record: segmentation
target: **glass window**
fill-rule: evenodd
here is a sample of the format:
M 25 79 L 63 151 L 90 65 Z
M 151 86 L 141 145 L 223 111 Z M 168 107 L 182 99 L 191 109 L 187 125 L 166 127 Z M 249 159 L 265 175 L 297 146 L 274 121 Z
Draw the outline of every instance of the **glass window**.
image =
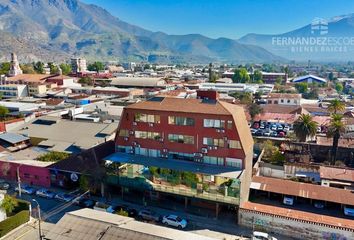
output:
M 119 132 L 119 136 L 122 137 L 128 137 L 129 135 L 129 131 L 125 129 L 121 129 Z
M 227 123 L 227 127 L 228 129 L 232 129 L 233 123 L 232 121 L 228 120 Z
M 194 126 L 195 122 L 193 118 L 184 117 L 170 116 L 168 118 L 168 123 L 172 125 L 189 126 Z
M 141 122 L 156 123 L 160 123 L 160 116 L 158 115 L 152 115 L 141 113 L 136 113 L 135 116 L 135 121 L 137 122 Z
M 205 138 L 203 138 L 203 139 L 203 143 L 204 145 L 213 146 L 224 147 L 224 140 L 222 139 Z
M 158 140 L 161 138 L 161 134 L 158 132 L 153 132 L 139 131 L 135 131 L 135 138 L 147 139 Z
M 224 165 L 224 158 L 215 157 L 209 156 L 204 156 L 203 159 L 203 163 L 215 165 Z
M 170 142 L 175 142 L 189 144 L 194 144 L 194 138 L 193 136 L 183 135 L 174 134 L 170 134 L 169 133 L 168 138 Z
M 242 160 L 238 159 L 230 158 L 226 158 L 226 166 L 240 168 L 242 168 Z
M 221 120 L 209 119 L 204 119 L 204 127 L 209 128 L 225 128 L 225 120 Z
M 237 149 L 241 149 L 241 146 L 240 141 L 234 140 L 229 140 L 229 148 Z

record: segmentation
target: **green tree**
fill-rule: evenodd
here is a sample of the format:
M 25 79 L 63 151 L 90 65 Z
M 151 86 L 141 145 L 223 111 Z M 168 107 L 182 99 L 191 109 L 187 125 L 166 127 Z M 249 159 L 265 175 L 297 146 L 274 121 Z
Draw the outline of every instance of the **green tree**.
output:
M 0 71 L 0 75 L 4 75 L 8 74 L 8 73 L 10 69 L 10 62 L 3 62 L 2 64 L 1 62 Z
M 62 71 L 63 76 L 64 75 L 67 75 L 71 73 L 72 71 L 71 65 L 63 63 L 59 65 L 61 66 L 60 67 Z
M 253 82 L 258 82 L 256 83 L 263 82 L 263 79 L 262 72 L 258 70 L 255 70 L 253 74 Z
M 8 214 L 11 214 L 16 207 L 18 206 L 18 202 L 17 199 L 9 195 L 5 195 L 0 207 Z
M 96 62 L 93 63 L 88 65 L 88 67 L 87 67 L 89 71 L 93 71 L 98 72 L 104 70 L 104 64 L 101 62 L 96 61 Z
M 241 104 L 245 104 L 247 105 L 252 104 L 253 100 L 252 94 L 248 92 L 244 92 L 246 93 L 242 93 L 239 98 Z
M 128 217 L 129 216 L 128 212 L 123 210 L 124 209 L 121 209 L 115 213 L 118 215 Z
M 80 177 L 79 182 L 79 186 L 80 190 L 82 190 L 84 192 L 88 191 L 89 189 L 90 191 L 90 185 L 89 180 L 87 176 L 82 174 Z
M 9 109 L 3 106 L 0 106 L 0 118 L 3 119 L 4 119 L 9 112 Z
M 302 83 L 297 83 L 296 82 L 295 87 L 299 93 L 303 94 L 308 92 L 308 84 L 304 82 Z
M 341 112 L 345 110 L 345 103 L 338 99 L 334 99 L 330 101 L 328 107 L 328 111 L 332 113 L 337 114 L 337 112 Z
M 47 162 L 57 162 L 65 159 L 69 157 L 70 155 L 69 153 L 61 152 L 52 151 L 42 155 L 37 158 L 38 161 Z
M 20 67 L 22 70 L 24 74 L 32 74 L 36 73 L 34 69 L 33 64 L 21 64 Z
M 300 142 L 306 142 L 307 138 L 315 136 L 317 131 L 318 123 L 314 121 L 313 120 L 312 116 L 309 114 L 301 114 L 299 118 L 295 121 L 293 128 L 296 135 Z
M 60 73 L 59 68 L 58 66 L 52 63 L 48 63 L 50 70 L 50 74 L 59 74 Z
M 272 156 L 271 155 L 270 162 L 273 164 L 283 166 L 286 159 L 286 157 L 278 150 L 276 151 L 275 152 Z
M 233 82 L 238 83 L 246 83 L 250 82 L 250 77 L 248 73 L 246 68 L 237 68 L 234 73 L 233 79 L 232 77 Z
M 34 62 L 33 67 L 36 73 L 40 74 L 44 74 L 44 63 L 39 61 L 35 63 Z
M 273 143 L 271 140 L 266 140 L 266 141 L 262 143 L 262 148 L 264 151 L 264 155 L 263 155 L 265 159 L 271 159 L 272 156 L 278 151 L 279 151 L 279 149 L 276 145 L 275 147 Z
M 253 121 L 256 115 L 257 116 L 259 114 L 263 113 L 263 108 L 261 108 L 258 104 L 254 103 L 253 103 L 248 106 L 248 110 L 252 120 Z
M 277 83 L 275 84 L 281 85 L 283 82 L 283 78 L 279 76 L 277 77 L 275 82 Z
M 93 84 L 93 79 L 90 77 L 83 77 L 79 79 L 78 82 L 79 83 L 85 85 L 87 85 L 92 86 Z
M 340 83 L 336 83 L 335 88 L 337 92 L 342 92 L 343 90 L 343 85 Z
M 331 164 L 334 165 L 336 161 L 338 146 L 338 144 L 341 134 L 345 132 L 345 125 L 342 120 L 343 119 L 343 115 L 337 114 L 332 114 L 328 130 L 327 136 L 333 138 L 333 141 L 331 153 Z

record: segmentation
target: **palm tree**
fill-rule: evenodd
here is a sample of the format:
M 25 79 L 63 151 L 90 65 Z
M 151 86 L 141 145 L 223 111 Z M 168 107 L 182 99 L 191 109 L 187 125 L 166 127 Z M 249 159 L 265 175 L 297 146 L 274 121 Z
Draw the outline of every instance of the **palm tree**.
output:
M 328 107 L 328 111 L 333 113 L 336 114 L 338 113 L 336 112 L 340 112 L 345 110 L 345 103 L 341 101 L 338 99 L 333 99 L 335 100 L 331 100 L 329 105 Z
M 297 138 L 302 142 L 306 142 L 306 141 L 309 136 L 312 137 L 316 135 L 318 124 L 317 122 L 313 121 L 312 116 L 308 114 L 301 114 L 299 118 L 295 121 L 294 126 L 294 131 L 296 135 Z
M 337 154 L 338 144 L 341 134 L 345 132 L 345 125 L 342 120 L 343 119 L 343 115 L 337 114 L 332 114 L 330 122 L 328 129 L 328 133 L 327 134 L 328 136 L 333 138 L 333 141 L 331 153 L 331 164 L 334 165 L 336 160 Z

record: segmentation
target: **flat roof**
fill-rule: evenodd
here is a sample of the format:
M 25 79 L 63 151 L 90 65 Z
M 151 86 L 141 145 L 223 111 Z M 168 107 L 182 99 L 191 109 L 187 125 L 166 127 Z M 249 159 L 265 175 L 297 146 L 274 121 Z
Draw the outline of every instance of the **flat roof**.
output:
M 242 209 L 260 212 L 262 213 L 271 214 L 277 216 L 281 216 L 287 218 L 291 218 L 302 221 L 307 221 L 320 224 L 326 224 L 335 227 L 354 229 L 353 220 L 346 219 L 317 214 L 303 211 L 288 209 L 288 208 L 273 206 L 262 204 L 249 202 L 242 203 L 240 208 Z
M 349 190 L 331 187 L 322 186 L 314 184 L 305 183 L 282 179 L 273 178 L 260 176 L 255 176 L 252 178 L 251 189 L 259 190 L 276 193 L 287 195 L 296 196 L 311 199 L 337 203 L 347 205 L 354 205 L 354 194 Z
M 65 120 L 57 118 L 51 117 L 43 117 L 35 119 L 16 128 L 11 131 L 20 134 L 28 135 L 31 139 L 32 137 L 39 138 L 45 140 L 50 140 L 54 142 L 64 143 L 71 144 L 83 149 L 87 149 L 104 142 L 106 138 L 98 135 L 112 124 L 116 127 L 117 123 L 112 123 L 108 124 L 102 123 L 97 123 L 81 121 L 75 121 Z M 43 122 L 43 124 L 35 124 L 39 122 Z
M 0 134 L 0 139 L 4 141 L 9 143 L 14 144 L 29 140 L 29 138 L 24 136 L 20 134 L 12 133 L 8 132 L 6 133 Z
M 344 168 L 333 167 L 325 166 L 320 166 L 320 174 L 321 178 L 325 179 L 336 180 L 345 181 L 354 183 L 354 169 Z
M 45 103 L 38 104 L 32 103 L 18 102 L 14 102 L 0 101 L 0 106 L 3 106 L 10 109 L 18 109 L 20 111 L 31 110 L 35 110 L 41 107 L 41 106 L 45 106 Z
M 65 215 L 46 236 L 47 238 L 61 240 L 73 239 L 96 240 L 101 233 L 102 238 L 99 239 L 124 239 L 129 240 L 144 239 L 148 240 L 152 239 L 189 240 L 217 240 L 214 238 L 200 235 L 167 227 L 160 226 L 137 221 L 131 218 L 87 208 L 67 213 Z M 64 231 L 67 234 L 63 234 Z
M 237 169 L 225 166 L 210 165 L 189 161 L 160 158 L 149 157 L 118 152 L 104 158 L 104 160 L 121 163 L 137 164 L 138 165 L 158 167 L 163 168 L 191 172 L 211 175 L 230 178 L 238 178 L 242 174 L 242 170 L 237 170 Z
M 119 86 L 127 86 L 146 87 L 152 87 L 163 86 L 167 83 L 161 78 L 143 77 L 119 77 L 111 79 L 110 85 Z

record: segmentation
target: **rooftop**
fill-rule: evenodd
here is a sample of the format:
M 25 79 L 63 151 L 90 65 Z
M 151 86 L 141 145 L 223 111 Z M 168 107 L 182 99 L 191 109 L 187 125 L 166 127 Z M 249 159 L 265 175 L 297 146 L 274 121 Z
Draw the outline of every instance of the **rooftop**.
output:
M 327 187 L 313 184 L 298 182 L 282 179 L 258 176 L 254 176 L 250 188 L 253 189 L 282 194 L 318 200 L 337 203 L 350 205 L 354 205 L 354 195 L 351 191 L 338 188 L 331 187 Z
M 301 99 L 301 94 L 284 93 L 270 93 L 268 96 L 268 98 L 277 98 L 292 99 Z
M 316 76 L 310 74 L 310 75 L 301 76 L 294 79 L 293 78 L 293 82 L 300 82 L 308 80 L 306 79 L 311 79 L 319 82 L 326 83 L 327 81 L 326 79 Z
M 341 168 L 322 166 L 320 166 L 320 174 L 321 178 L 332 180 L 340 180 L 354 183 L 354 169 Z
M 30 82 L 38 82 L 43 81 L 49 77 L 50 77 L 50 75 L 42 74 L 20 74 L 12 77 L 8 77 L 7 80 L 12 81 L 18 81 L 20 80 Z
M 29 140 L 29 138 L 24 136 L 20 134 L 17 134 L 8 132 L 6 133 L 0 134 L 0 140 L 2 140 L 11 144 L 14 144 L 23 142 Z
M 145 87 L 151 87 L 164 86 L 166 82 L 161 78 L 141 77 L 120 77 L 112 79 L 110 85 L 117 86 L 126 86 Z

